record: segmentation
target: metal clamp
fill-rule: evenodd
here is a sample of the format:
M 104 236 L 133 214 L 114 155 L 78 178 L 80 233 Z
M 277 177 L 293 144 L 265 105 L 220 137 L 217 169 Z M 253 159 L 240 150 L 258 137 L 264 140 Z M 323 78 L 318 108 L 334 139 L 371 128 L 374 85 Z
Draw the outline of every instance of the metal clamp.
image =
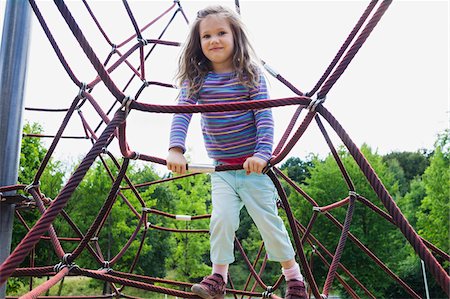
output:
M 267 286 L 266 291 L 265 290 L 262 294 L 262 298 L 270 298 L 272 296 L 273 292 L 274 291 L 273 286 Z
M 39 180 L 37 184 L 34 184 L 32 183 L 25 187 L 24 190 L 25 192 L 29 193 L 29 190 L 33 188 L 39 187 L 40 185 L 40 183 Z
M 186 221 L 190 221 L 192 220 L 192 216 L 188 215 L 175 215 L 175 219 L 177 220 Z
M 148 41 L 145 39 L 141 38 L 137 38 L 138 42 L 142 44 L 144 46 L 148 45 Z
M 123 107 L 126 114 L 127 115 L 129 114 L 130 110 L 131 103 L 134 101 L 134 98 L 130 96 L 125 96 L 125 97 L 120 108 L 121 110 Z
M 88 87 L 87 83 L 83 82 L 81 82 L 81 85 L 77 96 L 79 97 L 77 98 L 84 99 L 85 97 L 83 96 L 83 92 L 86 91 L 87 87 Z
M 313 113 L 318 105 L 323 103 L 324 101 L 325 103 L 326 97 L 322 97 L 324 98 L 317 98 L 313 100 L 312 99 L 307 108 L 307 109 L 311 111 L 311 113 L 312 111 Z
M 206 164 L 190 164 L 188 165 L 187 166 L 187 170 L 191 171 L 189 172 L 202 173 L 210 173 L 215 172 L 215 167 L 214 165 Z
M 140 153 L 136 151 L 134 153 L 134 157 L 131 158 L 134 160 L 138 160 L 140 157 Z
M 275 70 L 266 63 L 263 64 L 263 65 L 266 70 L 274 77 L 276 78 L 279 74 L 279 72 Z
M 270 161 L 270 159 L 267 163 L 267 165 L 263 168 L 262 172 L 263 174 L 267 174 L 272 168 L 273 166 Z

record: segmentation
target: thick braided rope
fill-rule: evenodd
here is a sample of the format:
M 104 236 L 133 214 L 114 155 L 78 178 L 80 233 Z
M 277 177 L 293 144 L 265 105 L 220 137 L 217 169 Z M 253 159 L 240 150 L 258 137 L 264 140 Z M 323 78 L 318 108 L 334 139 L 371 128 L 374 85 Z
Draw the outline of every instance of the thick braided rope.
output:
M 342 127 L 332 115 L 321 105 L 318 110 L 321 115 L 325 118 L 341 139 L 357 163 L 369 182 L 375 192 L 378 196 L 398 227 L 413 247 L 416 252 L 422 260 L 424 260 L 436 280 L 444 291 L 449 294 L 448 286 L 450 285 L 450 278 L 449 276 L 426 247 L 418 235 L 411 226 L 389 194 L 379 178 L 363 155 L 356 146 Z
M 121 102 L 124 97 L 124 94 L 118 88 L 113 81 L 88 42 L 81 30 L 74 19 L 72 15 L 65 4 L 63 0 L 54 0 L 57 7 L 70 29 L 93 66 L 104 83 L 108 89 L 117 100 Z
M 83 239 L 72 253 L 68 259 L 69 263 L 73 262 L 77 256 L 79 256 L 90 240 L 98 228 L 100 223 L 110 209 L 110 208 L 114 203 L 121 183 L 127 169 L 129 163 L 129 159 L 124 159 L 123 164 L 116 179 L 113 184 L 106 201 L 105 202 L 102 207 L 94 221 L 89 228 Z
M 69 225 L 78 236 L 82 240 L 84 236 L 80 229 L 77 226 L 72 220 L 68 214 L 63 210 L 61 212 L 61 216 L 66 220 Z M 98 264 L 102 264 L 102 260 L 96 250 L 95 251 L 89 243 L 87 247 L 87 248 L 92 257 L 96 260 Z
M 358 285 L 369 297 L 374 298 L 375 298 L 363 284 L 346 268 L 343 264 L 339 262 L 338 267 L 343 270 L 346 275 Z M 333 258 L 333 254 L 318 240 L 311 234 L 312 235 L 308 235 L 307 240 L 311 247 L 314 248 L 317 246 L 321 249 L 320 250 L 324 251 L 326 255 L 332 258 Z M 314 251 L 310 254 L 317 254 L 326 265 L 329 266 L 328 262 L 323 256 L 318 249 L 314 249 Z M 305 228 L 297 219 L 296 223 L 298 228 L 306 235 L 307 228 Z M 311 257 L 311 261 L 312 263 L 312 259 Z M 313 268 L 312 265 L 311 268 Z
M 56 217 L 66 205 L 70 197 L 83 178 L 95 159 L 101 152 L 105 144 L 116 128 L 124 119 L 125 115 L 123 111 L 118 111 L 112 121 L 107 126 L 97 142 L 94 145 L 80 164 L 60 193 L 35 225 L 20 242 L 11 254 L 3 263 L 0 267 L 0 284 L 4 283 L 14 270 L 23 260 L 28 253 L 39 240 L 41 235 L 45 232 Z
M 54 274 L 54 266 L 44 266 L 44 267 L 24 268 L 17 268 L 13 273 L 11 276 L 17 277 L 34 276 L 44 276 Z
M 147 24 L 141 29 L 138 31 L 136 31 L 140 33 L 139 34 L 144 31 L 153 24 L 161 18 L 171 10 L 175 5 L 175 3 L 173 3 L 169 8 L 160 15 L 153 20 Z M 138 35 L 135 33 L 127 39 L 125 40 L 121 43 L 117 45 L 117 48 L 119 48 L 123 46 L 132 40 Z
M 360 29 L 379 0 L 372 0 L 362 15 L 341 47 L 336 55 L 319 80 L 316 84 L 308 94 L 308 96 L 313 96 L 327 78 L 342 56 L 348 47 L 355 37 L 357 33 Z
M 224 104 L 208 104 L 186 105 L 159 105 L 149 104 L 133 101 L 130 106 L 131 109 L 135 109 L 140 111 L 160 113 L 197 113 L 210 112 L 233 111 L 239 110 L 260 109 L 293 105 L 307 105 L 311 102 L 307 97 L 290 97 L 286 98 L 266 100 L 257 100 L 242 102 L 236 102 Z
M 337 164 L 350 191 L 355 191 L 355 187 L 350 177 L 350 176 L 345 168 L 341 159 L 338 153 L 331 140 L 331 139 L 318 115 L 316 115 L 315 119 L 318 126 L 321 132 L 324 137 L 329 148 Z
M 38 20 L 54 50 L 57 56 L 67 73 L 71 79 L 77 86 L 81 86 L 81 82 L 80 82 L 72 71 L 69 65 L 65 59 L 59 47 L 50 31 L 50 30 L 47 25 L 34 0 L 29 0 L 29 2 Z
M 297 251 L 297 255 L 306 279 L 308 282 L 313 294 L 317 298 L 321 298 L 317 285 L 313 277 L 312 272 L 307 263 L 302 244 L 299 235 L 293 214 L 288 201 L 287 196 L 279 180 L 276 176 L 272 169 L 266 174 L 270 177 L 276 188 L 279 196 L 282 202 L 292 233 Z
M 372 203 L 372 202 L 360 195 L 356 198 L 368 207 L 373 211 L 391 223 L 395 225 L 395 223 L 393 219 L 389 214 L 382 210 L 377 206 Z M 422 241 L 432 252 L 440 256 L 447 261 L 450 262 L 450 255 L 442 250 L 438 248 L 433 244 L 426 240 L 421 237 Z
M 267 287 L 267 286 L 262 280 L 256 271 L 254 267 L 246 255 L 241 243 L 240 242 L 236 237 L 235 237 L 234 241 L 235 245 L 239 251 L 240 251 L 245 263 L 250 271 L 250 273 L 258 284 L 264 289 L 268 288 Z
M 65 253 L 59 241 L 55 230 L 53 226 L 54 225 L 50 225 L 48 231 L 50 238 L 54 248 L 57 255 L 60 259 L 64 256 Z M 29 191 L 32 195 L 35 201 L 39 211 L 42 214 L 44 214 L 46 210 L 43 202 L 40 196 L 36 190 L 35 188 L 31 188 Z
M 351 194 L 348 207 L 346 215 L 344 222 L 344 226 L 342 230 L 338 245 L 328 272 L 323 289 L 322 293 L 327 297 L 335 276 L 336 275 L 336 271 L 342 255 L 350 227 L 354 210 L 355 196 Z
M 349 239 L 375 262 L 381 268 L 391 277 L 395 280 L 406 290 L 407 290 L 410 295 L 414 297 L 419 297 L 415 292 L 384 264 L 381 260 L 356 237 L 350 232 L 348 236 Z M 314 206 L 318 206 L 296 183 L 277 168 L 275 167 L 274 169 L 277 174 L 285 180 L 285 181 L 310 202 L 312 202 Z M 338 229 L 342 230 L 343 226 L 336 218 L 329 213 L 324 214 Z
M 137 281 L 133 281 L 129 279 L 118 277 L 105 273 L 105 271 L 95 271 L 83 269 L 75 269 L 81 274 L 85 276 L 94 278 L 105 281 L 116 283 L 150 291 L 170 295 L 175 297 L 188 298 L 198 298 L 198 296 L 192 293 L 188 292 L 175 290 L 150 284 Z M 227 289 L 227 293 L 238 294 L 250 296 L 255 297 L 261 297 L 261 293 L 247 292 L 239 291 L 235 290 Z
M 52 287 L 62 280 L 65 276 L 69 274 L 70 268 L 68 267 L 64 267 L 64 268 L 42 284 L 38 286 L 26 294 L 20 297 L 22 299 L 33 299 L 38 298 L 38 296 L 47 291 Z
M 348 51 L 336 69 L 323 85 L 319 91 L 317 97 L 320 98 L 324 98 L 332 87 L 337 81 L 343 73 L 348 66 L 351 61 L 359 50 L 363 44 L 380 20 L 389 6 L 392 2 L 392 0 L 384 0 L 372 17 L 366 26 L 357 39 Z
M 33 183 L 36 184 L 39 180 L 43 173 L 51 157 L 55 150 L 58 143 L 61 138 L 64 131 L 68 123 L 72 116 L 74 111 L 80 100 L 81 99 L 77 96 L 73 101 L 63 120 L 61 125 L 49 148 L 46 153 L 44 158 L 39 167 L 34 177 Z

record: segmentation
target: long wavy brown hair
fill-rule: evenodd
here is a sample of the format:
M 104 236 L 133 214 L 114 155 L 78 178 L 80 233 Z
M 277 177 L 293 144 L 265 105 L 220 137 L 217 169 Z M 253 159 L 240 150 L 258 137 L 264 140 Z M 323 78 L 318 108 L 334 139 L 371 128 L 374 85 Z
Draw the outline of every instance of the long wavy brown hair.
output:
M 203 53 L 201 47 L 199 29 L 200 22 L 207 16 L 216 14 L 227 19 L 231 27 L 234 39 L 234 52 L 232 61 L 234 70 L 241 83 L 248 88 L 252 88 L 258 86 L 259 76 L 257 59 L 246 33 L 245 27 L 238 15 L 228 8 L 221 6 L 209 6 L 197 12 L 197 17 L 192 25 L 186 41 L 183 47 L 179 61 L 179 68 L 176 77 L 177 81 L 180 87 L 184 82 L 187 82 L 187 95 L 190 96 L 197 93 L 201 89 L 204 78 L 208 72 L 213 69 L 210 62 Z

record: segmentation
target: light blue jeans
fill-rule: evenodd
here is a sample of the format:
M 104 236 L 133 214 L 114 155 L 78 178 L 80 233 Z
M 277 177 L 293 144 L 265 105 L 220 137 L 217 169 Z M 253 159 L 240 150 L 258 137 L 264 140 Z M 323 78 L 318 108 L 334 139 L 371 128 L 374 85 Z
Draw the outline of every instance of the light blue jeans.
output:
M 240 210 L 244 205 L 255 223 L 263 239 L 269 260 L 280 262 L 287 261 L 293 259 L 295 254 L 288 234 L 283 221 L 279 216 L 276 204 L 277 194 L 275 186 L 271 180 L 267 175 L 252 173 L 247 175 L 244 169 L 243 170 L 230 171 L 216 172 L 211 174 L 212 193 L 212 212 L 210 224 L 210 254 L 211 262 L 215 264 L 230 264 L 235 261 L 234 254 L 234 242 L 235 232 L 239 226 L 239 218 Z

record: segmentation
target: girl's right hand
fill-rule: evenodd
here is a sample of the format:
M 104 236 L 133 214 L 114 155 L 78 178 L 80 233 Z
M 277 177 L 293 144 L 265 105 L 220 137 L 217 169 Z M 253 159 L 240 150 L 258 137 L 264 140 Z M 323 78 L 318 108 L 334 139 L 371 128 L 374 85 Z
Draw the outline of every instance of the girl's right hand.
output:
M 186 173 L 187 162 L 183 154 L 183 151 L 179 148 L 176 147 L 169 149 L 169 153 L 166 159 L 166 162 L 168 170 L 181 175 Z

